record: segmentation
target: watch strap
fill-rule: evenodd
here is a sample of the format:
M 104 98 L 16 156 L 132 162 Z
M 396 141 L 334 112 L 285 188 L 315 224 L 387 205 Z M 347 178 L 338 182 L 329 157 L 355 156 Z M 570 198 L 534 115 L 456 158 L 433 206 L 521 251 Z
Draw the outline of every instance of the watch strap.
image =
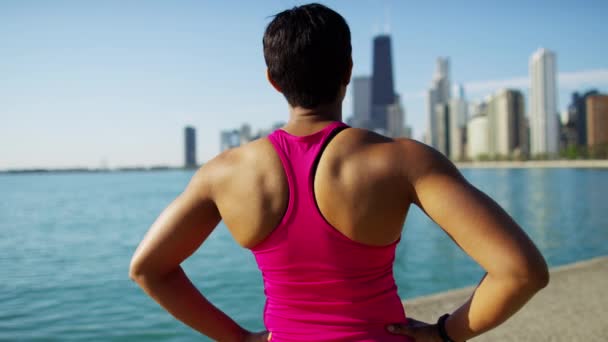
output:
M 444 342 L 455 342 L 449 336 L 446 331 L 445 324 L 445 322 L 450 315 L 448 314 L 444 314 L 438 319 L 437 324 L 439 334 L 443 341 Z

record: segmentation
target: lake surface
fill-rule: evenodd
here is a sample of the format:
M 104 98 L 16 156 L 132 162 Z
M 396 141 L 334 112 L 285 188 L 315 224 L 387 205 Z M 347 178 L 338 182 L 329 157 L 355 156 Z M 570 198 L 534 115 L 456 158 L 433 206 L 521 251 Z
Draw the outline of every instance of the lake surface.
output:
M 185 187 L 192 175 L 190 171 L 165 171 L 161 172 L 124 172 L 108 173 L 0 175 L 0 340 L 77 341 L 195 341 L 206 340 L 174 320 L 127 278 L 129 262 L 134 249 L 157 216 Z M 520 223 L 541 250 L 551 267 L 608 254 L 608 169 L 467 169 L 462 171 L 469 180 L 496 200 Z M 237 246 L 221 223 L 203 246 L 184 265 L 186 271 L 197 286 L 210 300 L 248 329 L 261 329 L 264 300 L 261 276 L 250 252 Z M 415 208 L 408 215 L 402 240 L 398 247 L 394 271 L 400 294 L 403 299 L 476 284 L 483 274 L 482 269 L 473 262 L 433 223 Z

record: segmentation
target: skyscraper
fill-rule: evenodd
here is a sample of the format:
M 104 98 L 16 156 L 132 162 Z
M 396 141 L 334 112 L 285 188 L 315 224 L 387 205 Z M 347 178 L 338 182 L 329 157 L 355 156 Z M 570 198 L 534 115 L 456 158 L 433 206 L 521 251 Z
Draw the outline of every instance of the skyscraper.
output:
M 475 160 L 485 156 L 487 157 L 488 151 L 488 140 L 489 136 L 488 127 L 488 121 L 486 113 L 487 108 L 485 103 L 474 103 L 470 105 L 472 108 L 470 111 L 472 115 L 467 125 L 467 132 L 468 136 L 467 143 L 467 152 L 468 158 Z
M 437 117 L 437 104 L 449 104 L 451 88 L 449 74 L 449 59 L 446 57 L 439 57 L 437 60 L 437 67 L 432 81 L 432 85 L 427 94 L 428 126 L 427 131 L 429 144 L 439 150 L 439 141 L 450 140 L 445 137 L 439 137 L 438 126 L 440 123 Z M 447 134 L 447 129 L 444 133 Z
M 466 104 L 464 100 L 455 98 L 450 100 L 449 105 L 449 129 L 450 145 L 449 158 L 453 160 L 460 160 L 464 158 L 465 126 L 460 119 L 466 115 Z
M 573 131 L 576 145 L 587 146 L 587 117 L 586 100 L 589 96 L 598 94 L 598 90 L 590 90 L 581 95 L 577 92 L 572 93 L 572 101 L 568 108 L 568 120 L 565 126 Z M 573 140 L 568 142 L 573 143 Z
M 352 125 L 355 127 L 366 128 L 370 125 L 371 117 L 371 78 L 367 76 L 361 76 L 357 77 L 354 77 L 352 82 L 353 96 L 353 121 Z
M 457 114 L 458 126 L 466 126 L 468 119 L 468 107 L 466 99 L 465 92 L 464 88 L 462 84 L 458 84 L 454 86 L 454 90 L 455 96 L 451 97 L 450 102 L 453 100 L 457 100 L 457 102 L 461 103 L 463 108 Z
M 388 106 L 387 121 L 387 134 L 389 137 L 396 138 L 408 137 L 407 129 L 405 123 L 405 111 L 401 103 L 399 95 L 396 95 L 394 104 Z
M 450 145 L 449 158 L 453 160 L 462 160 L 465 156 L 465 152 L 464 148 L 466 140 L 467 107 L 464 92 L 462 85 L 459 85 L 454 88 L 457 95 L 449 100 L 449 131 Z
M 373 39 L 373 66 L 371 100 L 371 122 L 369 128 L 386 132 L 388 129 L 388 107 L 395 103 L 395 97 L 393 77 L 393 70 L 391 50 L 391 41 L 389 35 L 379 35 Z
M 489 136 L 488 141 L 488 154 L 492 157 L 508 157 L 517 154 L 527 154 L 526 133 L 524 107 L 524 96 L 519 90 L 503 89 L 492 95 L 488 101 L 487 111 Z
M 559 130 L 557 118 L 558 113 L 557 108 L 556 61 L 556 56 L 552 51 L 545 49 L 539 49 L 530 57 L 530 77 L 531 81 L 530 98 L 530 151 L 532 155 L 544 154 L 545 155 L 555 155 L 558 151 Z
M 449 73 L 449 57 L 439 57 L 437 60 L 437 67 L 436 72 L 434 76 L 434 80 L 438 91 L 437 98 L 440 103 L 447 103 L 451 96 L 451 83 Z
M 427 94 L 427 130 L 425 134 L 425 143 L 433 147 L 437 147 L 437 132 L 435 110 L 437 102 L 437 94 L 436 90 L 433 85 L 432 87 L 428 89 Z
M 599 148 L 603 148 L 604 152 L 608 152 L 608 95 L 603 95 L 598 94 L 589 96 L 586 100 L 587 114 L 587 143 L 589 147 L 597 149 Z
M 193 168 L 197 167 L 196 156 L 196 132 L 194 127 L 188 126 L 184 128 L 184 136 L 185 140 L 184 147 L 185 156 L 184 167 L 189 168 Z
M 450 144 L 451 140 L 450 133 L 450 106 L 446 103 L 437 103 L 435 112 L 436 118 L 436 135 L 437 139 L 435 148 L 440 152 L 446 156 L 450 156 L 451 152 L 451 148 Z

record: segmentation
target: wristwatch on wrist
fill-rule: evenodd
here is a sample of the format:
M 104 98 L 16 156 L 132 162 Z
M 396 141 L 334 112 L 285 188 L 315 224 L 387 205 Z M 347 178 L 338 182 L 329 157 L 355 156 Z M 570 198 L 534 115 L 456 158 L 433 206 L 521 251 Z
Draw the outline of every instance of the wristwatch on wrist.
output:
M 450 315 L 446 313 L 447 314 L 442 315 L 438 320 L 437 323 L 438 332 L 443 342 L 455 342 L 448 335 L 446 331 L 445 324 L 445 322 Z

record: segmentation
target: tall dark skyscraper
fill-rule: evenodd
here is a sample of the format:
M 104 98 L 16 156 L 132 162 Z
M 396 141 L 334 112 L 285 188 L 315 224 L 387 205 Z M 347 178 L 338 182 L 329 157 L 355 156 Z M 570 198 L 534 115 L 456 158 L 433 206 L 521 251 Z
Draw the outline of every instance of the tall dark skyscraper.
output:
M 372 81 L 371 112 L 371 128 L 387 131 L 387 126 L 388 109 L 390 105 L 394 104 L 395 100 L 391 46 L 390 36 L 386 35 L 380 35 L 374 38 L 373 45 L 373 68 Z
M 185 143 L 184 146 L 185 156 L 184 167 L 189 168 L 193 168 L 197 167 L 196 156 L 196 132 L 194 127 L 188 126 L 184 130 Z

